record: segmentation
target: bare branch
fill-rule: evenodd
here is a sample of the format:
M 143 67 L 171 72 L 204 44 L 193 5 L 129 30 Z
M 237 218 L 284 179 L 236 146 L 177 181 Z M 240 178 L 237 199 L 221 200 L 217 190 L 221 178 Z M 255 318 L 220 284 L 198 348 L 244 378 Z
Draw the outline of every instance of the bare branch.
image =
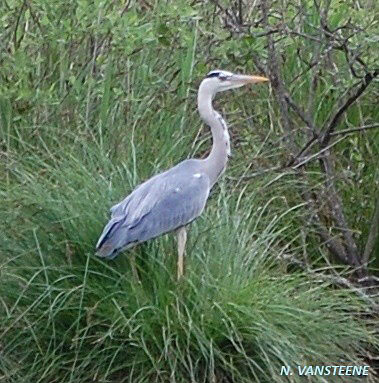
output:
M 325 127 L 321 142 L 321 146 L 325 147 L 330 139 L 331 134 L 338 124 L 343 115 L 356 100 L 363 94 L 365 90 L 370 84 L 379 74 L 379 69 L 378 69 L 371 73 L 367 73 L 363 80 L 361 81 L 361 85 L 339 108 L 328 121 Z
M 317 137 L 316 129 L 313 123 L 306 114 L 301 108 L 300 106 L 295 103 L 288 92 L 284 92 L 284 97 L 288 105 L 296 112 L 303 122 L 304 122 L 314 138 L 318 138 Z
M 350 264 L 349 263 L 348 255 L 345 248 L 337 238 L 332 236 L 321 221 L 319 213 L 320 206 L 317 206 L 318 195 L 312 196 L 310 192 L 306 188 L 303 192 L 303 198 L 308 202 L 309 206 L 308 217 L 309 215 L 309 222 L 313 222 L 316 227 L 317 233 L 320 237 L 332 255 L 346 264 Z
M 347 263 L 352 266 L 359 267 L 362 265 L 358 256 L 358 249 L 348 225 L 344 214 L 342 201 L 338 193 L 334 182 L 335 174 L 334 164 L 331 157 L 327 151 L 320 160 L 320 165 L 325 175 L 325 181 L 327 196 L 327 200 L 330 211 L 337 225 L 340 229 L 346 248 Z M 363 275 L 360 271 L 358 276 L 362 277 Z
M 232 177 L 228 177 L 229 179 L 234 180 L 248 180 L 262 175 L 270 172 L 281 171 L 288 169 L 289 170 L 296 170 L 312 160 L 319 159 L 321 155 L 344 139 L 342 136 L 340 139 L 332 143 L 327 147 L 322 149 L 318 152 L 313 154 L 306 158 L 305 158 L 300 162 L 296 163 L 297 160 L 301 158 L 301 153 L 300 153 L 290 161 L 290 162 L 283 166 L 277 166 L 261 170 L 248 175 L 243 176 L 238 178 Z M 294 174 L 292 173 L 281 173 L 278 177 L 270 181 L 265 187 L 269 186 L 283 176 L 289 174 Z M 309 141 L 307 145 L 309 146 L 303 148 L 302 151 L 303 152 L 312 145 L 309 144 L 316 141 Z
M 296 162 L 314 145 L 317 139 L 317 135 L 316 137 L 312 137 L 297 154 L 292 158 L 290 160 L 284 167 L 286 168 L 291 166 L 298 163 Z
M 268 75 L 270 78 L 272 87 L 276 98 L 278 102 L 282 119 L 284 131 L 288 134 L 293 131 L 293 124 L 289 114 L 285 94 L 288 93 L 285 88 L 280 73 L 278 59 L 272 34 L 267 34 L 268 50 Z M 263 22 L 266 31 L 270 31 L 268 20 L 268 12 L 270 8 L 270 2 L 267 1 L 262 2 Z M 291 138 L 285 140 L 291 154 L 293 155 L 297 151 L 295 142 L 291 135 L 287 136 Z
M 316 153 L 299 163 L 297 162 L 315 143 L 319 137 L 315 134 L 294 157 L 284 166 L 279 168 L 280 170 L 291 167 L 296 168 L 301 166 L 313 159 L 319 157 L 319 155 L 323 153 L 328 149 L 336 145 L 340 140 L 337 141 L 326 147 L 322 149 L 317 153 Z M 343 130 L 331 133 L 330 136 L 346 135 L 370 129 L 379 128 L 379 124 L 371 124 L 373 125 L 368 125 L 360 127 Z M 275 168 L 270 169 L 277 170 L 276 166 Z
M 270 172 L 281 171 L 286 169 L 290 169 L 295 170 L 301 167 L 311 161 L 316 159 L 320 159 L 321 154 L 322 155 L 340 142 L 345 138 L 341 137 L 339 140 L 335 141 L 317 152 L 303 159 L 299 162 L 296 162 L 301 159 L 304 153 L 313 146 L 317 139 L 317 136 L 308 141 L 305 146 L 301 149 L 297 155 L 292 158 L 288 163 L 282 166 L 277 166 L 257 171 L 251 174 L 240 177 L 238 179 L 248 180 L 262 175 Z M 334 132 L 331 136 L 343 135 L 343 136 L 360 131 L 366 129 L 379 128 L 379 124 L 374 124 L 372 125 L 365 126 L 358 128 L 350 129 L 338 132 Z M 236 180 L 238 178 L 230 177 L 228 178 Z
M 322 149 L 318 152 L 313 154 L 306 158 L 302 161 L 298 163 L 291 168 L 295 169 L 298 168 L 302 166 L 310 161 L 314 159 L 319 159 L 321 155 L 322 155 L 329 150 L 334 146 L 338 144 L 344 137 L 343 137 L 338 140 L 332 143 L 326 147 Z
M 373 124 L 371 125 L 366 125 L 361 127 L 348 129 L 343 130 L 331 133 L 330 136 L 345 135 L 354 133 L 366 130 L 372 129 L 379 128 L 379 124 Z
M 21 18 L 27 5 L 27 3 L 26 5 L 27 0 L 24 0 L 22 5 L 19 10 L 15 26 L 13 36 L 13 41 L 14 49 L 17 50 L 24 35 L 23 33 L 19 39 L 17 39 L 17 31 L 20 24 Z
M 366 286 L 362 286 L 366 278 L 362 278 L 357 281 L 357 283 L 353 283 L 346 278 L 338 274 L 334 275 L 324 272 L 329 270 L 328 269 L 324 269 L 316 270 L 311 268 L 304 262 L 298 259 L 290 254 L 284 254 L 279 258 L 285 262 L 291 263 L 299 267 L 310 275 L 317 279 L 337 285 L 344 288 L 348 288 L 349 290 L 354 292 L 361 298 L 368 302 L 374 312 L 379 313 L 379 306 L 375 299 L 375 297 Z M 335 270 L 331 269 L 330 270 L 332 272 Z

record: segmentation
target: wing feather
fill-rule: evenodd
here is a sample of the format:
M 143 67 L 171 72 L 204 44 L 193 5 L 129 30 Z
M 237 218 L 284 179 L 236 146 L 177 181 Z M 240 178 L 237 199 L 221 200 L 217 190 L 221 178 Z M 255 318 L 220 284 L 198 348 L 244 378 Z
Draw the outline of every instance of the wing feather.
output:
M 194 160 L 188 160 L 171 169 L 152 178 L 139 186 L 128 196 L 122 201 L 111 208 L 111 219 L 104 229 L 96 247 L 100 256 L 113 256 L 124 249 L 180 227 L 190 222 L 202 213 L 209 194 L 210 186 L 209 178 L 204 173 L 194 172 L 190 162 Z M 102 247 L 107 249 L 106 254 L 100 252 Z

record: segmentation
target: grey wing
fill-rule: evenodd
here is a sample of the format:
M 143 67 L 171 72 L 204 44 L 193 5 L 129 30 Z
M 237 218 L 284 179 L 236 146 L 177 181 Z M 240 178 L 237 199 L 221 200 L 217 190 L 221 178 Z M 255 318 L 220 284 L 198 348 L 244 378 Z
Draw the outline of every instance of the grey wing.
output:
M 105 257 L 114 257 L 124 249 L 178 228 L 190 222 L 201 214 L 209 194 L 210 186 L 209 178 L 203 173 L 189 173 L 183 174 L 177 171 L 171 171 L 156 176 L 141 185 L 122 201 L 111 208 L 112 216 L 98 241 L 97 248 L 98 255 Z

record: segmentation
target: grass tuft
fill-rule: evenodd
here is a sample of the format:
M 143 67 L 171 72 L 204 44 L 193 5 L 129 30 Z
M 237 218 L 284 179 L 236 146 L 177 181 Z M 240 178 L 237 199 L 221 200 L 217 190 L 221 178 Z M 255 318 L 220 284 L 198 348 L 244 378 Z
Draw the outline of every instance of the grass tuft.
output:
M 12 174 L 12 192 L 7 194 L 7 221 L 3 221 L 1 232 L 6 233 L 2 248 L 9 255 L 2 259 L 0 293 L 1 299 L 0 314 L 3 319 L 0 329 L 0 342 L 2 350 L 1 367 L 6 382 L 92 382 L 149 382 L 233 382 L 270 381 L 283 382 L 286 378 L 280 375 L 281 367 L 312 364 L 362 364 L 364 347 L 376 344 L 369 323 L 360 321 L 356 313 L 364 314 L 366 304 L 347 291 L 338 290 L 301 272 L 287 273 L 280 260 L 288 250 L 288 244 L 297 236 L 293 224 L 302 207 L 278 210 L 276 197 L 262 204 L 260 191 L 242 191 L 237 203 L 222 183 L 212 196 L 204 216 L 191 225 L 186 261 L 187 271 L 185 279 L 178 284 L 175 279 L 176 246 L 170 234 L 134 249 L 142 283 L 133 280 L 127 252 L 111 263 L 94 257 L 94 244 L 106 218 L 105 207 L 134 184 L 134 175 L 122 168 L 113 166 L 107 158 L 87 148 L 93 166 L 72 154 L 42 160 L 35 155 L 20 161 Z M 106 178 L 98 174 L 99 169 L 108 169 Z M 291 376 L 292 381 L 302 381 L 302 377 Z M 315 382 L 322 381 L 321 377 L 313 377 Z M 44 171 L 47 177 L 39 176 Z

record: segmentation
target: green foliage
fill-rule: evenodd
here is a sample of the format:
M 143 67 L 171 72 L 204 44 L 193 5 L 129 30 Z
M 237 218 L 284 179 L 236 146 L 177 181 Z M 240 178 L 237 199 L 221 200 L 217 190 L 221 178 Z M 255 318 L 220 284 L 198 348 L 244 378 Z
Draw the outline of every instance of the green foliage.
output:
M 186 280 L 178 284 L 175 279 L 175 245 L 167 238 L 161 238 L 135 250 L 141 275 L 140 285 L 133 278 L 126 253 L 113 262 L 105 262 L 93 257 L 93 246 L 105 220 L 103 205 L 109 205 L 114 196 L 132 188 L 135 175 L 126 168 L 116 168 L 104 157 L 89 151 L 84 166 L 82 159 L 71 155 L 50 165 L 35 156 L 19 161 L 12 189 L 5 202 L 7 219 L 1 228 L 7 240 L 2 243 L 2 250 L 8 255 L 3 260 L 0 291 L 1 307 L 2 370 L 5 381 L 20 382 L 31 381 L 50 382 L 57 378 L 63 382 L 104 381 L 169 381 L 172 376 L 177 381 L 212 381 L 216 378 L 242 382 L 257 381 L 284 381 L 279 371 L 282 365 L 305 364 L 338 364 L 344 359 L 356 364 L 363 363 L 359 355 L 367 344 L 375 343 L 369 321 L 364 326 L 354 314 L 365 311 L 365 304 L 347 291 L 331 289 L 328 284 L 312 279 L 303 273 L 288 274 L 277 259 L 286 252 L 296 232 L 295 223 L 287 209 L 277 210 L 273 199 L 257 210 L 262 197 L 257 193 L 240 191 L 237 202 L 222 185 L 218 195 L 212 198 L 205 217 L 192 225 L 188 251 Z M 98 166 L 110 176 L 106 178 L 98 174 Z M 44 170 L 45 177 L 36 172 L 35 165 Z M 299 206 L 293 209 L 295 215 L 302 214 Z
M 301 218 L 306 208 L 297 194 L 299 179 L 269 173 L 246 184 L 241 177 L 255 164 L 260 168 L 272 167 L 280 160 L 279 125 L 275 123 L 276 107 L 268 90 L 261 87 L 222 96 L 235 148 L 228 172 L 214 192 L 202 217 L 190 226 L 186 279 L 179 285 L 174 278 L 176 246 L 169 235 L 135 248 L 142 283 L 133 280 L 127 252 L 111 263 L 94 258 L 94 245 L 108 216 L 108 208 L 132 190 L 142 180 L 190 156 L 203 156 L 209 148 L 209 134 L 203 133 L 195 108 L 197 83 L 207 70 L 217 67 L 248 72 L 255 70 L 250 58 L 252 53 L 264 56 L 265 40 L 251 36 L 231 39 L 214 14 L 214 4 L 179 1 L 127 5 L 122 1 L 32 1 L 8 0 L 0 4 L 0 45 L 3 49 L 0 66 L 0 381 L 9 383 L 34 382 L 272 382 L 283 382 L 280 365 L 363 363 L 367 350 L 374 353 L 378 346 L 372 321 L 364 316 L 369 304 L 350 291 L 337 290 L 327 282 L 298 270 L 287 270 L 284 258 L 308 256 L 319 261 L 323 254 L 317 243 L 302 244 Z M 353 227 L 366 232 L 374 186 L 378 178 L 375 157 L 379 151 L 376 131 L 370 136 L 354 136 L 340 143 L 344 198 L 354 202 L 348 214 Z M 333 88 L 352 83 L 345 67 L 336 86 L 327 72 L 315 101 L 318 121 L 326 119 L 334 102 Z M 378 111 L 371 99 L 372 91 L 345 118 L 351 126 L 376 120 Z M 299 41 L 286 39 L 279 48 L 285 53 L 284 72 L 288 79 L 306 68 L 295 56 Z M 347 17 L 358 17 L 363 10 L 353 14 L 336 5 L 332 22 L 336 25 Z M 307 91 L 308 76 L 291 89 L 300 100 Z M 375 41 L 373 33 L 365 37 L 369 56 Z M 314 174 L 315 191 L 321 176 Z M 303 381 L 302 377 L 292 376 L 288 381 Z M 311 43 L 303 51 L 310 55 Z M 318 16 L 310 13 L 310 21 Z

